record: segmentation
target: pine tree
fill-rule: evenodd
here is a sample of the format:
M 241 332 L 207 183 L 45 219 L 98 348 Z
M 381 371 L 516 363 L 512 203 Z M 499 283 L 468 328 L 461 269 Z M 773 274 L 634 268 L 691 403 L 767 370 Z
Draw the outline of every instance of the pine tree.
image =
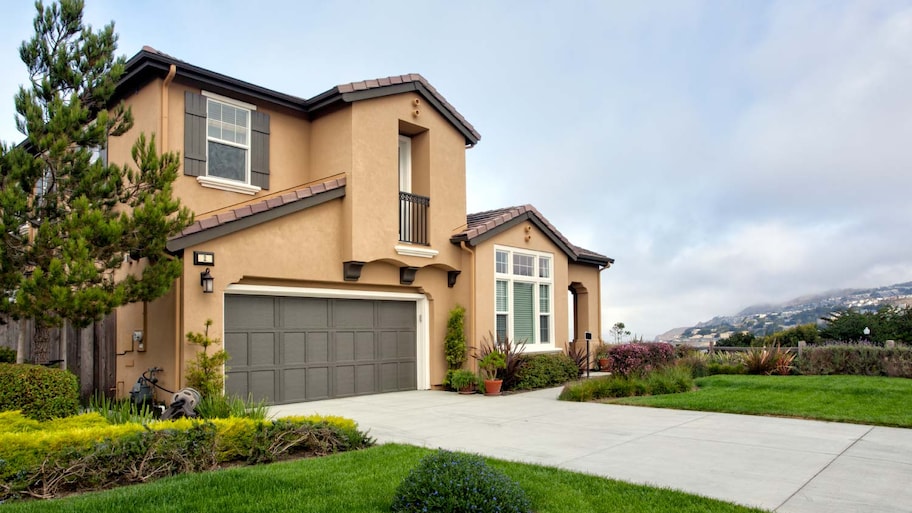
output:
M 83 22 L 83 0 L 62 0 L 47 7 L 38 0 L 34 37 L 20 46 L 20 57 L 28 68 L 31 88 L 21 87 L 16 95 L 17 128 L 27 138 L 15 147 L 0 146 L 0 288 L 0 311 L 16 319 L 29 318 L 36 320 L 35 360 L 46 360 L 48 328 L 61 326 L 67 320 L 79 329 L 111 312 L 114 308 L 131 302 L 150 301 L 166 293 L 181 272 L 181 262 L 165 252 L 166 239 L 190 223 L 193 215 L 172 196 L 172 185 L 178 174 L 178 155 L 157 153 L 154 137 L 139 136 L 132 148 L 134 166 L 110 164 L 97 156 L 105 150 L 109 138 L 123 136 L 133 125 L 132 113 L 123 103 L 112 105 L 116 84 L 125 71 L 125 60 L 114 56 L 117 40 L 112 22 L 96 32 Z M 127 255 L 146 259 L 140 275 L 117 273 Z

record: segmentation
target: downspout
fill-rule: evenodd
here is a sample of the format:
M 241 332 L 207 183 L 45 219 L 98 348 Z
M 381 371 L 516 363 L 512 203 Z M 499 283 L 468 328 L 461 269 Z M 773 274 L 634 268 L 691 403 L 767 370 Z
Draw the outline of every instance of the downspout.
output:
M 474 343 L 476 336 L 476 319 L 477 315 L 476 308 L 476 264 L 475 251 L 469 248 L 466 241 L 460 241 L 460 248 L 470 254 L 470 270 L 471 274 L 470 287 L 470 308 L 471 330 L 471 344 L 470 346 L 474 348 Z
M 183 300 L 182 275 L 175 280 L 176 293 L 175 298 L 175 331 L 174 338 L 175 342 L 174 355 L 173 389 L 178 390 L 181 386 L 182 348 L 182 332 L 183 320 L 181 315 Z M 169 150 L 169 110 L 170 86 L 176 74 L 176 65 L 171 64 L 162 85 L 161 98 L 160 140 L 158 146 L 159 154 L 163 154 Z M 147 322 L 146 303 L 144 303 L 144 322 Z M 144 333 L 148 334 L 149 330 L 145 329 Z
M 159 145 L 160 153 L 166 153 L 168 146 L 169 104 L 169 87 L 176 74 L 176 66 L 171 64 L 167 75 L 164 80 L 162 87 L 161 100 L 161 104 L 162 112 L 161 116 L 160 137 Z

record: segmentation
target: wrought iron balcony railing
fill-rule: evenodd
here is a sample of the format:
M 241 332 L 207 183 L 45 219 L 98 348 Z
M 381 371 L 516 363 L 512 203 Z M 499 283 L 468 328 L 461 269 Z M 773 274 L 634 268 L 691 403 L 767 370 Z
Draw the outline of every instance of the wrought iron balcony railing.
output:
M 399 216 L 399 238 L 401 242 L 406 242 L 425 245 L 428 245 L 428 218 L 429 198 L 427 197 L 400 191 L 399 196 L 400 209 Z

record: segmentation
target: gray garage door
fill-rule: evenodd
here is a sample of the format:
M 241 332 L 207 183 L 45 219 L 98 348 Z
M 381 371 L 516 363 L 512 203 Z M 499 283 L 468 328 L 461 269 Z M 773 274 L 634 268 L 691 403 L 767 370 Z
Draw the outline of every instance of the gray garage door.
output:
M 227 392 L 245 397 L 249 395 L 275 404 L 416 389 L 416 307 L 414 302 L 233 295 L 227 295 L 225 305 L 225 346 L 230 356 L 226 381 Z

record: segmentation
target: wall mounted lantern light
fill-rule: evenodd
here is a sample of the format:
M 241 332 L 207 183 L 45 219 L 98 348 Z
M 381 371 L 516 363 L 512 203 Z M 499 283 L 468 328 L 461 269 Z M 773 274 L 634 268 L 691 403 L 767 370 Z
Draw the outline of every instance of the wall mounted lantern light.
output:
M 211 274 L 209 268 L 206 268 L 205 271 L 200 273 L 200 280 L 202 288 L 204 293 L 213 293 L 214 278 Z

